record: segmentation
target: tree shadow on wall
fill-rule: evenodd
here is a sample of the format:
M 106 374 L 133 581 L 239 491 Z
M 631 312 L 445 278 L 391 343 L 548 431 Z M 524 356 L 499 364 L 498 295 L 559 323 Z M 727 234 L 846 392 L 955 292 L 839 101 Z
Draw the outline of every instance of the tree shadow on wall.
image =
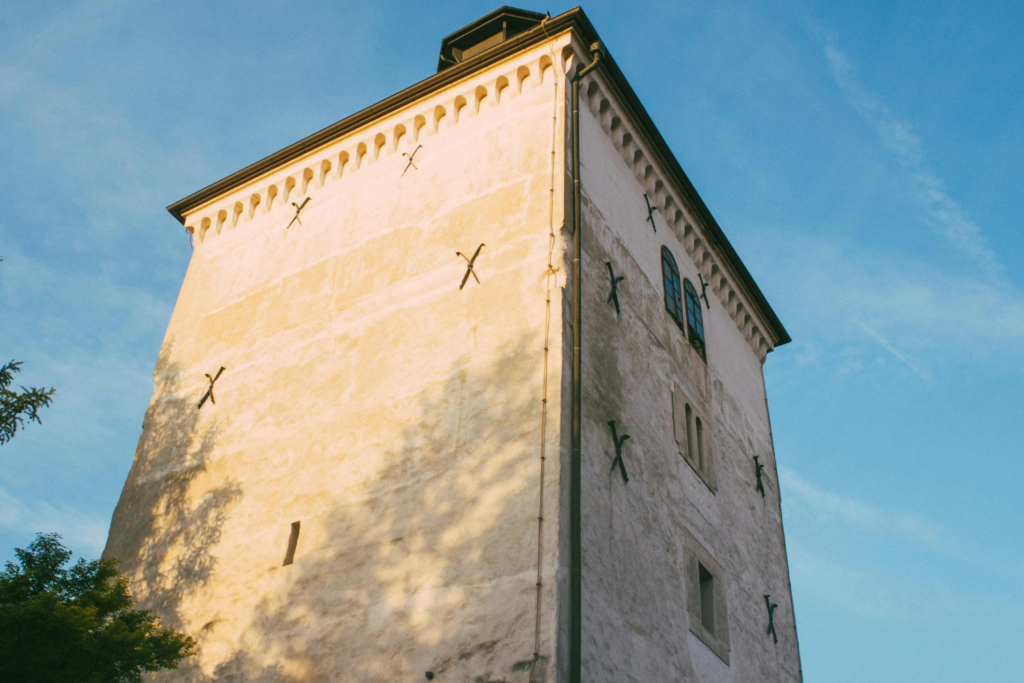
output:
M 183 601 L 207 584 L 214 572 L 217 561 L 211 550 L 216 547 L 233 504 L 243 495 L 240 486 L 232 481 L 222 481 L 210 487 L 208 466 L 218 433 L 216 419 L 197 408 L 199 396 L 183 385 L 180 369 L 166 360 L 171 355 L 169 347 L 157 362 L 157 400 L 148 408 L 132 468 L 112 519 L 110 534 L 103 555 L 117 558 L 122 572 L 129 578 L 137 604 L 158 614 L 163 626 L 181 630 L 183 621 L 178 614 Z M 194 490 L 203 491 L 196 497 Z
M 454 364 L 446 380 L 411 399 L 417 418 L 393 425 L 395 446 L 372 458 L 326 513 L 304 522 L 295 563 L 280 570 L 288 573 L 281 589 L 253 600 L 249 622 L 234 652 L 216 666 L 211 678 L 196 671 L 163 674 L 158 680 L 222 681 L 226 683 L 371 682 L 428 680 L 481 682 L 544 681 L 548 655 L 534 663 L 540 425 L 541 345 L 524 338 L 503 348 L 500 359 L 483 369 L 461 361 Z M 555 526 L 545 534 L 545 585 L 554 586 Z M 556 519 L 556 472 L 550 466 L 546 473 L 548 519 Z M 339 445 L 336 467 L 352 466 Z M 304 547 L 307 526 L 320 526 Z M 546 598 L 545 614 L 554 613 L 553 598 Z

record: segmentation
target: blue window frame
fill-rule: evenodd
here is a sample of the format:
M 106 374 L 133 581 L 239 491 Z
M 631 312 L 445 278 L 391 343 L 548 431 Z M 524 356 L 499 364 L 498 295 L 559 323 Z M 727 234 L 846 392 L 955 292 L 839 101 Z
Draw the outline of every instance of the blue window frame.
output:
M 665 305 L 668 312 L 685 333 L 685 326 L 681 293 L 681 280 L 676 261 L 667 247 L 662 247 L 662 259 L 665 295 Z
M 705 339 L 700 302 L 696 290 L 690 282 L 686 279 L 684 286 L 688 333 L 690 343 L 700 354 L 706 361 L 706 352 Z

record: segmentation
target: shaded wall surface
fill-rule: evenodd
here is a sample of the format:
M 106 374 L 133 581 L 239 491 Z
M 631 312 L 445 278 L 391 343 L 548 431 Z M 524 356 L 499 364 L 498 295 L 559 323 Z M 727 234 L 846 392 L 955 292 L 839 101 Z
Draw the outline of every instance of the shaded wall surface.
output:
M 105 555 L 118 558 L 141 605 L 155 609 L 167 623 L 197 638 L 201 653 L 180 670 L 159 675 L 161 681 L 373 681 L 418 680 L 483 681 L 544 680 L 555 650 L 561 340 L 560 298 L 552 308 L 547 474 L 541 568 L 543 591 L 537 616 L 538 519 L 546 288 L 564 285 L 564 273 L 549 274 L 550 215 L 561 216 L 562 189 L 552 193 L 553 133 L 557 60 L 537 61 L 554 50 L 547 47 L 475 77 L 467 98 L 436 94 L 443 117 L 430 116 L 422 129 L 386 141 L 344 169 L 298 168 L 288 202 L 311 198 L 293 224 L 294 209 L 265 211 L 257 196 L 222 225 L 204 226 L 172 317 L 155 375 L 156 387 L 130 474 L 114 516 Z M 294 564 L 282 565 L 294 521 L 300 523 Z M 212 400 L 196 409 L 211 376 L 223 365 Z M 467 264 L 456 252 L 470 256 L 483 244 L 472 275 L 460 291 Z M 540 659 L 534 657 L 537 621 L 540 625 Z
M 585 85 L 581 122 L 583 253 L 583 680 L 588 682 L 657 681 L 798 681 L 801 677 L 774 461 L 760 361 L 709 287 L 709 304 L 701 303 L 707 346 L 706 363 L 665 308 L 661 248 L 669 247 L 682 275 L 700 289 L 699 271 L 678 237 L 656 210 L 652 228 L 644 195 L 645 163 L 633 164 L 635 147 L 623 151 L 623 123 L 599 120 L 602 104 L 587 101 Z M 713 644 L 699 638 L 699 611 L 686 569 L 694 558 L 718 569 L 718 637 Z M 703 476 L 683 457 L 673 413 L 673 394 L 702 417 L 710 468 Z M 609 422 L 615 420 L 617 435 L 630 434 L 621 447 L 629 483 L 613 465 L 616 453 Z M 780 606 L 773 615 L 779 644 L 767 633 L 768 617 L 764 595 Z M 619 314 L 608 298 L 612 288 L 607 263 L 622 280 L 618 286 Z M 756 490 L 754 455 L 764 464 L 765 497 Z M 699 225 L 685 206 L 685 223 Z

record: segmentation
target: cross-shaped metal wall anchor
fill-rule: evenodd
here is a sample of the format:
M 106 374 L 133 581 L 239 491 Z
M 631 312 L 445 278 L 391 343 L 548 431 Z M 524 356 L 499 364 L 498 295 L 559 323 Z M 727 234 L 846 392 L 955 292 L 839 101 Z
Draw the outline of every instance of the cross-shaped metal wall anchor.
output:
M 416 149 L 411 154 L 407 153 L 403 153 L 403 156 L 408 159 L 408 163 L 401 175 L 404 176 L 408 169 L 411 167 L 418 170 L 418 167 L 414 164 L 413 160 L 416 154 L 423 145 L 418 145 Z
M 703 279 L 702 274 L 698 274 L 702 288 L 702 292 L 701 296 L 704 298 L 707 309 L 710 310 L 710 305 L 708 299 L 706 295 L 706 289 L 708 285 Z
M 622 445 L 626 440 L 631 438 L 629 434 L 624 434 L 621 438 L 617 436 L 616 421 L 609 421 L 608 424 L 612 431 L 615 448 L 616 456 L 609 471 L 613 472 L 617 466 L 619 467 L 624 483 L 628 484 L 629 479 L 622 456 Z
M 775 644 L 778 642 L 777 636 L 774 625 L 774 612 L 778 605 L 771 602 L 770 595 L 764 595 L 764 597 L 768 614 L 769 624 L 765 635 L 771 635 Z
M 197 409 L 201 409 L 208 398 L 212 404 L 215 404 L 215 400 L 213 392 L 215 382 L 217 381 L 225 369 L 222 365 L 214 377 L 204 373 L 210 384 L 208 389 L 198 404 Z
M 286 227 L 287 230 L 291 225 L 297 221 L 301 225 L 301 221 L 299 217 L 301 211 L 304 207 L 311 199 L 310 197 L 306 197 L 300 205 L 292 201 L 292 206 L 294 206 L 296 210 L 295 214 L 291 222 Z
M 481 243 L 471 258 L 467 258 L 462 252 L 458 251 L 455 253 L 467 262 L 467 270 L 463 278 L 459 288 L 461 291 L 467 282 L 469 277 L 471 274 L 478 284 L 481 284 L 474 269 L 474 264 L 481 250 L 486 244 Z
M 647 204 L 648 214 L 648 220 L 651 224 L 656 233 L 656 226 L 653 215 L 653 208 L 650 203 L 648 195 L 645 192 L 644 197 Z
M 765 497 L 765 491 L 762 479 L 762 472 L 765 466 L 759 462 L 758 456 L 752 456 L 755 462 L 756 480 L 756 490 L 760 492 L 763 498 Z
M 611 286 L 611 290 L 606 302 L 607 303 L 614 303 L 617 316 L 620 312 L 620 306 L 617 294 L 618 283 L 625 279 L 624 276 L 615 276 L 611 262 L 606 262 L 607 267 L 610 275 Z

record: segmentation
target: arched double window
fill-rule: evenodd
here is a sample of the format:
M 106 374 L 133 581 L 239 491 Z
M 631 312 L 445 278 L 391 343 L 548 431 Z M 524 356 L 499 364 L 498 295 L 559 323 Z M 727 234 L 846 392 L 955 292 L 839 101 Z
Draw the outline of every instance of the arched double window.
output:
M 667 247 L 662 247 L 662 259 L 666 309 L 685 333 L 685 327 L 681 291 L 681 280 L 676 261 Z
M 706 361 L 705 339 L 702 318 L 702 313 L 699 299 L 695 289 L 687 279 L 684 283 L 685 301 L 689 341 Z
M 703 423 L 700 417 L 694 414 L 689 403 L 685 403 L 686 434 L 688 456 L 692 463 L 699 472 L 703 473 L 707 473 L 707 465 L 705 456 Z
M 673 387 L 672 394 L 672 413 L 673 435 L 681 456 L 689 463 L 711 489 L 715 488 L 712 446 L 708 424 L 694 406 L 685 396 L 680 389 Z

